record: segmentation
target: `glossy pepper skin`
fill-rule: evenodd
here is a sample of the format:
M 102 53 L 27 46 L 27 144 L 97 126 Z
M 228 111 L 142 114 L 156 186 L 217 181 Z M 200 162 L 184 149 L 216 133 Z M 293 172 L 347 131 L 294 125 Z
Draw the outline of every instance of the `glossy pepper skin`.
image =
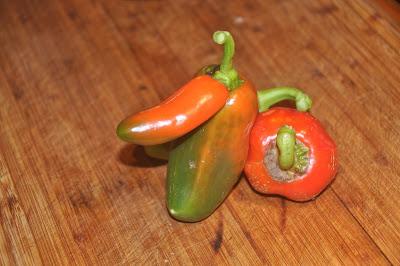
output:
M 193 79 L 160 104 L 156 106 L 133 115 L 123 120 L 117 127 L 117 134 L 122 140 L 141 145 L 153 145 L 165 143 L 182 136 L 194 129 L 207 120 L 224 106 L 229 94 L 224 85 L 207 75 L 201 75 Z
M 295 201 L 305 201 L 313 199 L 326 188 L 333 179 L 337 171 L 337 158 L 336 145 L 324 129 L 317 119 L 308 113 L 288 108 L 273 108 L 268 111 L 258 115 L 250 136 L 250 146 L 249 155 L 245 167 L 245 173 L 250 184 L 256 191 L 267 194 L 275 194 L 280 195 Z M 278 130 L 285 125 L 291 126 L 296 131 L 296 138 L 304 143 L 309 149 L 310 163 L 307 170 L 302 177 L 293 181 L 286 182 L 273 179 L 269 173 L 264 163 L 264 159 L 267 149 L 271 142 L 275 140 Z
M 150 157 L 161 160 L 168 160 L 169 156 L 169 153 L 172 149 L 177 141 L 172 141 L 160 144 L 152 145 L 148 145 L 144 146 L 145 153 Z M 195 77 L 205 75 L 207 75 L 211 77 L 218 69 L 219 71 L 219 65 L 217 64 L 213 64 L 211 65 L 207 65 L 203 67 L 196 73 Z
M 168 195 L 167 205 L 171 215 L 178 220 L 189 222 L 199 221 L 209 216 L 224 200 L 238 180 L 243 169 L 247 156 L 249 144 L 249 135 L 258 111 L 256 91 L 250 82 L 246 81 L 239 87 L 231 92 L 224 108 L 203 125 L 198 128 L 172 150 L 169 156 L 167 179 Z

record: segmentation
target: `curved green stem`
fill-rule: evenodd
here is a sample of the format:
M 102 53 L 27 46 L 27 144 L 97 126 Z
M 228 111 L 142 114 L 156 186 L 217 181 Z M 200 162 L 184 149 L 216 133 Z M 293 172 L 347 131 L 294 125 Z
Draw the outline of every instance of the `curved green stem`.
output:
M 301 174 L 305 172 L 308 165 L 309 157 L 309 150 L 306 146 L 301 143 L 296 143 L 296 132 L 291 126 L 285 125 L 278 130 L 276 141 L 276 144 L 279 152 L 278 159 L 279 166 L 281 170 L 288 170 L 296 172 Z
M 232 59 L 233 60 L 235 46 L 234 41 L 230 33 L 226 31 L 216 31 L 213 35 L 213 39 L 216 43 L 224 46 L 224 51 L 220 66 L 220 70 L 216 71 L 213 76 L 213 78 L 219 81 L 225 85 L 229 90 L 233 90 L 241 85 L 243 81 L 239 77 L 237 71 L 233 67 Z
M 278 88 L 265 89 L 257 92 L 259 108 L 259 112 L 263 112 L 269 109 L 273 105 L 281 101 L 286 100 L 296 100 L 296 106 L 297 110 L 305 112 L 309 110 L 312 105 L 312 101 L 310 97 L 302 91 L 296 88 L 286 87 L 276 87 Z
M 296 135 L 294 130 L 291 126 L 283 125 L 279 130 L 277 134 L 276 142 L 279 152 L 278 163 L 279 161 L 279 167 L 283 170 L 287 170 L 291 169 L 295 162 L 295 153 Z

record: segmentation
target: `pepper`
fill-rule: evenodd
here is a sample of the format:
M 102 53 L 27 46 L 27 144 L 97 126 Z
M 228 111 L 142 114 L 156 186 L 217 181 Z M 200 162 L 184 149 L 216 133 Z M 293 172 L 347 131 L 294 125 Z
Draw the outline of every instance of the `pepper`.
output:
M 117 134 L 122 140 L 141 145 L 153 145 L 165 143 L 182 136 L 191 131 L 207 120 L 225 105 L 228 95 L 228 90 L 221 83 L 207 75 L 202 75 L 194 78 L 164 101 L 161 104 L 128 117 L 121 122 L 117 128 Z
M 312 199 L 322 192 L 333 179 L 337 171 L 337 157 L 335 144 L 316 118 L 306 112 L 302 112 L 289 108 L 273 108 L 268 111 L 258 115 L 250 135 L 250 148 L 245 167 L 245 173 L 250 184 L 256 191 L 267 194 L 277 194 L 295 201 L 307 201 Z
M 174 146 L 176 142 L 175 140 L 172 141 L 160 144 L 152 145 L 148 145 L 144 146 L 144 150 L 147 155 L 148 156 L 156 159 L 167 160 L 168 160 L 169 156 L 169 153 Z M 206 75 L 210 76 L 215 75 L 213 74 L 221 68 L 218 64 L 213 64 L 211 65 L 207 65 L 203 67 L 196 73 L 195 77 L 200 76 Z
M 224 46 L 224 54 L 220 68 L 213 74 L 213 78 L 224 84 L 229 91 L 229 96 L 224 107 L 213 117 L 179 142 L 172 150 L 169 156 L 167 175 L 167 204 L 169 212 L 174 218 L 182 221 L 191 222 L 199 221 L 207 217 L 222 203 L 238 180 L 243 169 L 247 155 L 249 144 L 249 134 L 257 113 L 257 96 L 253 85 L 248 81 L 240 78 L 237 72 L 233 69 L 232 62 L 234 51 L 234 40 L 228 31 L 216 31 L 213 36 L 215 42 Z

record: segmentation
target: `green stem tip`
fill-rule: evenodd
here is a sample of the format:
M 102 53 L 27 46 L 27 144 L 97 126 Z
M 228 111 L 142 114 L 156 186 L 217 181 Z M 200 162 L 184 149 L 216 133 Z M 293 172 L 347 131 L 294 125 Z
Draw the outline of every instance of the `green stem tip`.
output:
M 310 97 L 302 91 L 296 88 L 288 87 L 279 87 L 275 88 L 260 90 L 257 92 L 259 107 L 259 112 L 263 112 L 269 109 L 273 105 L 281 101 L 286 100 L 293 100 L 296 102 L 296 106 L 297 110 L 304 112 L 308 111 L 312 105 L 312 101 Z
M 213 39 L 215 43 L 219 44 L 224 46 L 224 51 L 220 66 L 220 70 L 216 71 L 213 78 L 219 81 L 225 85 L 229 89 L 227 90 L 232 90 L 240 86 L 243 82 L 239 77 L 237 71 L 233 68 L 233 64 L 232 62 L 234 54 L 235 46 L 233 38 L 231 34 L 227 31 L 216 31 L 213 35 Z

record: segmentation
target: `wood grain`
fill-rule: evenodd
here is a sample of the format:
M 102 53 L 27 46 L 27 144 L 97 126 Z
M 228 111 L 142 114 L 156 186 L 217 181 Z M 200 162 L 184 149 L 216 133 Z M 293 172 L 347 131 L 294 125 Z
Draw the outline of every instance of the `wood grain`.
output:
M 60 265 L 83 264 L 120 265 L 167 264 L 177 265 L 238 264 L 250 265 L 273 264 L 400 264 L 400 213 L 397 203 L 400 199 L 399 113 L 400 85 L 400 38 L 399 11 L 394 3 L 389 12 L 384 1 L 361 0 L 264 1 L 49 1 L 0 1 L 0 216 L 0 265 Z M 258 89 L 281 85 L 295 86 L 304 89 L 314 100 L 312 113 L 319 118 L 337 143 L 340 156 L 340 171 L 333 183 L 317 200 L 301 204 L 253 193 L 244 176 L 224 204 L 207 220 L 193 224 L 180 223 L 170 218 L 165 207 L 165 163 L 146 157 L 142 148 L 120 142 L 115 135 L 115 126 L 125 116 L 157 103 L 187 81 L 203 65 L 218 62 L 222 50 L 211 41 L 211 33 L 218 29 L 226 29 L 232 32 L 237 42 L 235 64 L 241 73 L 253 81 Z

